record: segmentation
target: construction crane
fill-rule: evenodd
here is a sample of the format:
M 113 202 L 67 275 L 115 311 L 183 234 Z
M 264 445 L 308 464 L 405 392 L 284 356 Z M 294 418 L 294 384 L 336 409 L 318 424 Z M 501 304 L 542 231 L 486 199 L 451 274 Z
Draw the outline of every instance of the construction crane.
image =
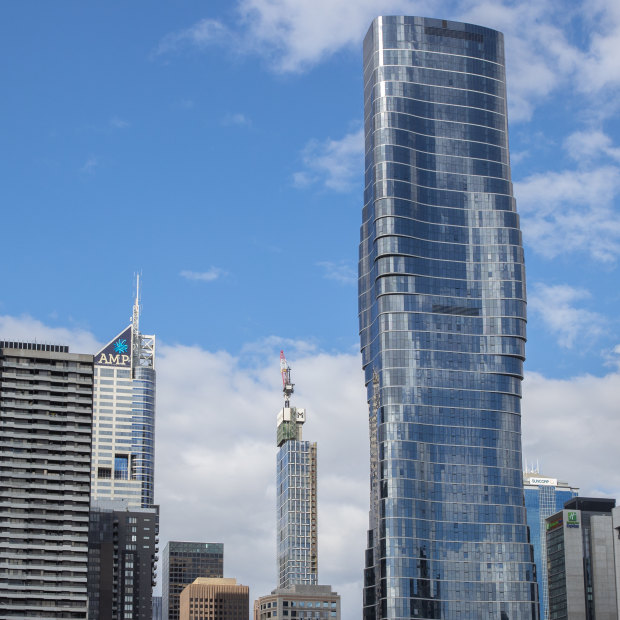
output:
M 283 350 L 281 350 L 280 355 L 280 366 L 283 385 L 283 391 L 285 404 L 285 408 L 290 408 L 290 397 L 294 391 L 294 385 L 291 381 L 291 369 L 286 360 Z

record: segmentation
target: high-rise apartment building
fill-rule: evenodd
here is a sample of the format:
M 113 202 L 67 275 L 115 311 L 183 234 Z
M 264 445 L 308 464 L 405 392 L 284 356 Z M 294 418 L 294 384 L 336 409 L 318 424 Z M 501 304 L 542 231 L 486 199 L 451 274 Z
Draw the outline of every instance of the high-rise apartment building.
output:
M 370 409 L 371 486 L 369 536 L 365 571 L 364 614 L 366 619 L 444 618 L 520 620 L 538 618 L 536 578 L 523 503 L 520 400 L 525 341 L 525 281 L 521 235 L 512 191 L 508 145 L 503 34 L 478 26 L 436 19 L 394 16 L 375 18 L 364 41 L 364 70 L 366 175 L 359 269 L 359 314 L 362 355 Z
M 272 618 L 301 619 L 340 619 L 340 597 L 329 585 L 318 585 L 317 473 L 316 444 L 302 440 L 302 426 L 306 418 L 306 410 L 290 406 L 290 398 L 294 391 L 294 386 L 291 380 L 291 371 L 281 350 L 281 370 L 283 387 L 284 405 L 277 416 L 277 546 L 279 586 L 268 595 L 261 597 L 254 602 L 254 620 L 267 620 Z
M 158 536 L 158 507 L 147 508 L 129 507 L 128 500 L 93 500 L 90 509 L 88 586 L 89 598 L 89 620 L 129 619 L 134 620 L 151 620 L 153 615 L 152 592 L 154 581 Z
M 527 521 L 530 531 L 530 540 L 533 547 L 538 584 L 541 620 L 549 620 L 546 539 L 546 519 L 552 515 L 563 509 L 565 503 L 578 495 L 579 489 L 559 480 L 542 476 L 538 471 L 526 471 L 523 476 L 525 504 L 527 515 Z
M 576 497 L 566 502 L 562 510 L 546 519 L 549 616 L 552 620 L 617 620 L 620 612 L 620 594 L 618 574 L 620 570 L 620 508 L 615 508 L 615 499 Z
M 140 307 L 137 293 L 133 311 L 132 323 L 105 345 L 95 356 L 95 418 L 93 432 L 92 485 L 92 496 L 94 500 L 128 500 L 131 507 L 152 508 L 154 501 L 154 441 L 156 376 L 155 371 L 155 336 L 142 334 L 139 329 Z
M 180 620 L 249 620 L 249 586 L 237 584 L 235 578 L 198 578 L 185 587 L 180 596 Z
M 317 498 L 317 444 L 302 440 L 302 426 L 305 421 L 305 409 L 291 407 L 290 400 L 294 388 L 290 376 L 290 369 L 281 351 L 281 367 L 283 383 L 284 405 L 277 416 L 277 551 L 279 578 L 279 588 L 286 588 L 295 584 L 314 585 L 318 584 Z
M 42 619 L 87 617 L 87 579 L 91 441 L 93 406 L 93 355 L 71 354 L 66 346 L 0 341 L 0 620 L 33 617 Z
M 162 590 L 162 615 L 165 620 L 179 620 L 180 596 L 185 587 L 198 578 L 222 578 L 224 569 L 224 545 L 220 543 L 210 543 L 170 541 L 165 547 L 163 557 Z

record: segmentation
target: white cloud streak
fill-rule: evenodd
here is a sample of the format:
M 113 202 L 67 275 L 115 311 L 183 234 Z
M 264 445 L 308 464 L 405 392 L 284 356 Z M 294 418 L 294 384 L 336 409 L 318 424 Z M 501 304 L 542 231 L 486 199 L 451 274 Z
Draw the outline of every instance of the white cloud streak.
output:
M 211 45 L 223 43 L 230 39 L 235 38 L 235 34 L 219 21 L 211 19 L 203 19 L 186 29 L 170 33 L 163 37 L 154 53 L 155 56 L 173 53 L 186 49 L 203 49 Z
M 565 253 L 581 252 L 598 261 L 612 263 L 620 254 L 620 215 L 615 204 L 620 191 L 620 168 L 613 165 L 602 165 L 589 170 L 574 170 L 554 171 L 534 174 L 515 184 L 515 191 L 522 219 L 524 241 L 538 253 L 548 258 L 553 258 Z
M 353 285 L 357 283 L 357 272 L 351 265 L 343 261 L 339 262 L 323 261 L 316 264 L 323 269 L 326 278 L 345 285 Z
M 206 282 L 211 282 L 216 280 L 221 277 L 227 275 L 227 272 L 219 268 L 215 267 L 211 267 L 210 269 L 204 272 L 198 272 L 194 271 L 186 270 L 181 271 L 179 275 L 185 279 L 190 280 Z
M 322 142 L 315 140 L 310 141 L 302 151 L 302 158 L 305 169 L 297 172 L 293 176 L 293 182 L 296 187 L 303 188 L 316 184 L 322 184 L 325 188 L 339 192 L 347 192 L 360 187 L 362 183 L 359 177 L 363 170 L 364 136 L 363 128 L 346 135 L 340 140 L 328 139 Z
M 532 291 L 528 297 L 528 307 L 541 318 L 542 322 L 556 337 L 559 345 L 566 348 L 572 348 L 577 341 L 590 344 L 604 333 L 606 319 L 600 314 L 574 306 L 576 302 L 590 299 L 591 295 L 587 290 L 575 288 L 567 285 L 547 285 L 539 283 L 532 287 Z

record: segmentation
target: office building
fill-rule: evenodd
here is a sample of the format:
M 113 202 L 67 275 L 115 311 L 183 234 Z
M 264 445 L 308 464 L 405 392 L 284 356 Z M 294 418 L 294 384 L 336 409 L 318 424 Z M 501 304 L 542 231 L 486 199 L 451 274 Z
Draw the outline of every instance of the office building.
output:
M 91 441 L 93 406 L 93 355 L 72 354 L 66 346 L 0 341 L 0 619 L 34 617 L 42 619 L 87 617 L 87 579 Z
M 139 620 L 151 620 L 153 616 L 152 589 L 155 584 L 154 580 L 158 538 L 158 507 L 146 508 L 130 507 L 127 500 L 95 500 L 91 503 L 90 514 L 88 590 L 89 594 L 89 620 L 106 620 L 111 618 Z
M 564 509 L 546 519 L 549 611 L 549 617 L 554 620 L 617 620 L 620 609 L 617 574 L 620 569 L 620 509 L 616 508 L 614 499 L 576 497 L 566 502 Z
M 139 543 L 127 558 L 138 563 L 132 571 L 121 570 L 118 564 L 102 563 L 97 579 L 90 571 L 91 613 L 100 608 L 93 600 L 101 601 L 100 617 L 105 619 L 108 606 L 120 609 L 120 592 L 132 593 L 123 596 L 122 609 L 134 609 L 133 619 L 152 620 L 151 600 L 146 600 L 146 590 L 156 579 L 156 535 L 159 523 L 150 523 L 151 519 L 158 520 L 158 507 L 154 506 L 154 441 L 156 376 L 155 371 L 155 336 L 141 334 L 140 327 L 139 277 L 131 323 L 104 346 L 94 357 L 94 411 L 91 477 L 93 506 L 106 506 L 105 512 L 98 509 L 91 519 L 90 539 L 93 544 L 108 542 L 106 531 L 97 531 L 97 526 L 105 527 L 110 520 L 118 524 L 126 523 L 128 519 L 136 520 L 127 531 L 142 524 L 144 519 L 148 520 L 149 535 Z M 98 596 L 93 588 L 101 587 L 106 588 L 113 583 L 115 590 L 112 599 L 102 591 Z M 128 511 L 135 511 L 134 515 L 128 517 Z
M 198 578 L 185 587 L 180 596 L 180 620 L 249 620 L 249 587 L 236 583 L 236 579 L 226 578 Z
M 318 584 L 317 498 L 317 444 L 302 439 L 302 429 L 306 414 L 304 409 L 291 407 L 290 400 L 294 388 L 290 376 L 290 369 L 281 351 L 281 369 L 283 382 L 284 404 L 277 417 L 277 550 L 279 581 L 279 588 L 286 588 L 294 584 L 313 585 Z
M 365 568 L 364 618 L 493 618 L 515 620 L 538 618 L 536 577 L 523 503 L 520 404 L 526 316 L 522 241 L 512 190 L 508 146 L 503 34 L 483 27 L 437 19 L 398 16 L 375 18 L 364 41 L 365 134 L 366 174 L 359 265 L 359 316 L 362 358 L 369 403 L 371 469 L 370 524 Z
M 162 590 L 162 611 L 164 619 L 171 620 L 179 620 L 180 596 L 184 588 L 198 578 L 222 578 L 224 569 L 224 546 L 220 543 L 208 543 L 169 541 L 165 547 L 163 557 Z
M 273 618 L 280 620 L 284 619 L 291 620 L 295 619 L 300 620 L 306 619 L 319 620 L 340 620 L 340 596 L 329 586 L 316 585 L 312 586 L 304 585 L 294 585 L 287 588 L 279 588 L 273 591 L 270 595 L 264 596 L 257 600 L 254 605 L 254 620 L 269 620 Z
M 139 328 L 140 308 L 138 292 L 133 309 L 132 323 L 118 334 L 95 355 L 95 416 L 93 433 L 92 482 L 92 496 L 94 500 L 128 500 L 131 507 L 151 508 L 154 502 L 154 441 L 156 376 L 155 371 L 155 336 L 142 334 Z
M 546 555 L 546 519 L 552 515 L 563 509 L 565 503 L 578 495 L 578 488 L 572 487 L 565 482 L 543 476 L 537 471 L 524 472 L 523 479 L 525 503 L 527 515 L 527 521 L 530 531 L 530 540 L 533 547 L 538 586 L 541 620 L 549 620 L 547 568 Z

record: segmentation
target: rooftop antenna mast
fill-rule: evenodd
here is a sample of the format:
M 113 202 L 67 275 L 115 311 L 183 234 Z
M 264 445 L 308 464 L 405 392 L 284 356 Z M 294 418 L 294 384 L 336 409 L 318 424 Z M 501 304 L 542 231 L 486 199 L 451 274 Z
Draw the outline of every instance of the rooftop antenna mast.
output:
M 281 350 L 280 355 L 280 364 L 283 386 L 283 392 L 285 404 L 285 408 L 290 408 L 290 397 L 294 391 L 294 385 L 291 381 L 291 369 L 286 360 L 283 350 Z
M 139 326 L 140 306 L 139 299 L 140 279 L 140 275 L 136 273 L 136 295 L 134 304 L 133 308 L 132 321 L 132 325 L 133 331 L 135 335 L 139 334 Z

